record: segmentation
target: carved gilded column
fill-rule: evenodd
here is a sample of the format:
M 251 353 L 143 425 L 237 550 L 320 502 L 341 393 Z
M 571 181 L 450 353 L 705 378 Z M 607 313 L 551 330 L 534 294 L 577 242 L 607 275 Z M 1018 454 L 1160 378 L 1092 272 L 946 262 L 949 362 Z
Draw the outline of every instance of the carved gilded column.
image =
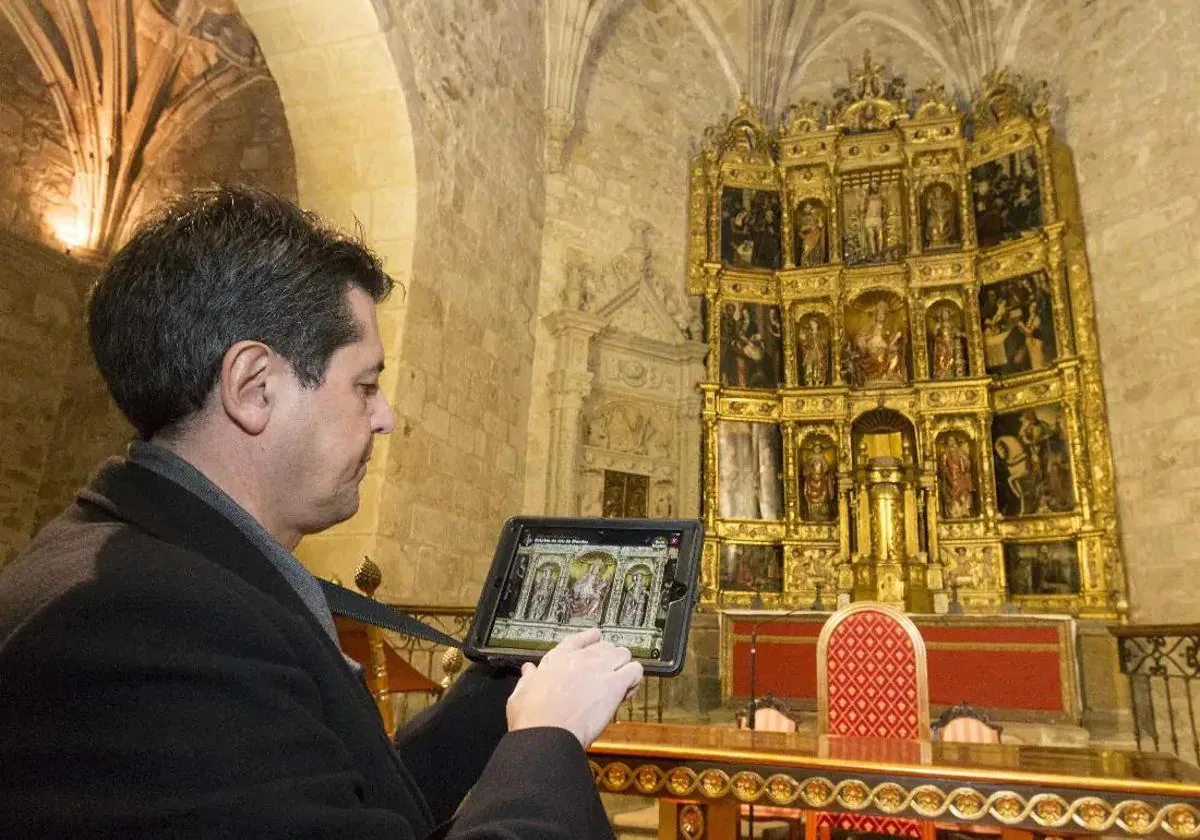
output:
M 783 453 L 783 467 L 785 487 L 785 511 L 786 531 L 788 538 L 797 536 L 799 529 L 799 509 L 796 489 L 800 486 L 798 471 L 797 444 L 796 424 L 789 422 L 781 423 Z
M 1048 119 L 1044 118 L 1036 119 L 1034 127 L 1036 138 L 1039 184 L 1041 192 L 1042 218 L 1043 224 L 1047 226 L 1052 225 L 1059 221 L 1059 217 L 1051 163 L 1050 144 L 1050 135 L 1052 130 Z
M 1070 320 L 1070 297 L 1067 284 L 1067 273 L 1063 239 L 1066 225 L 1059 223 L 1046 230 L 1047 252 L 1047 260 L 1049 268 L 1049 280 L 1052 285 L 1052 302 L 1054 325 L 1058 347 L 1058 358 L 1075 355 L 1074 333 Z
M 703 427 L 698 421 L 702 415 L 703 400 L 699 391 L 694 389 L 680 397 L 676 413 L 679 432 L 679 515 L 685 517 L 699 517 L 702 492 L 701 454 L 704 450 L 702 443 Z M 691 367 L 700 368 L 702 363 L 697 358 Z M 705 351 L 702 345 L 695 349 L 701 354 Z M 685 378 L 688 383 L 692 378 Z
M 1068 361 L 1063 364 L 1064 396 L 1063 404 L 1071 453 L 1072 483 L 1083 522 L 1087 527 L 1093 524 L 1092 484 L 1087 456 L 1084 444 L 1084 429 L 1080 417 L 1079 365 L 1077 361 Z
M 714 384 L 720 382 L 720 352 L 716 348 L 721 348 L 721 337 L 720 332 L 721 316 L 720 305 L 717 298 L 716 283 L 709 270 L 709 290 L 706 296 L 707 322 L 706 328 L 708 348 L 713 348 L 707 355 L 706 381 Z M 707 265 L 706 270 L 711 268 Z
M 986 375 L 986 366 L 978 298 L 978 289 L 973 284 L 964 287 L 964 304 L 963 308 L 964 318 L 963 328 L 968 336 L 970 377 L 981 377 Z
M 582 410 L 584 401 L 591 390 L 593 375 L 588 369 L 590 341 L 606 324 L 606 320 L 580 311 L 562 310 L 546 317 L 545 322 L 555 343 L 555 366 L 549 377 L 550 409 L 550 435 L 547 468 L 546 510 L 549 515 L 577 516 L 576 482 L 582 435 Z
M 719 503 L 717 484 L 718 459 L 717 454 L 718 439 L 717 424 L 717 396 L 718 386 L 714 384 L 701 384 L 703 405 L 702 410 L 704 442 L 704 478 L 703 511 L 706 530 L 709 538 L 715 537 Z

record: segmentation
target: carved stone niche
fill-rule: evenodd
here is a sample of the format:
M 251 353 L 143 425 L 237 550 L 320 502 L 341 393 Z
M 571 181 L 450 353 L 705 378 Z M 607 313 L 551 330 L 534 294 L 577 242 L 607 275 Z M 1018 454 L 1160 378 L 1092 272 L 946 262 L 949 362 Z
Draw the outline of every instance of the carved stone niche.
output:
M 547 510 L 553 514 L 593 516 L 638 514 L 655 518 L 699 516 L 700 478 L 700 395 L 697 385 L 704 378 L 707 344 L 691 337 L 701 338 L 697 311 L 688 301 L 681 282 L 676 289 L 656 273 L 650 244 L 654 230 L 644 222 L 634 222 L 632 243 L 599 271 L 576 264 L 567 267 L 562 310 L 549 318 L 555 338 L 573 345 L 560 347 L 551 383 L 575 382 L 570 393 L 557 394 L 552 412 Z M 580 324 L 576 329 L 555 325 Z

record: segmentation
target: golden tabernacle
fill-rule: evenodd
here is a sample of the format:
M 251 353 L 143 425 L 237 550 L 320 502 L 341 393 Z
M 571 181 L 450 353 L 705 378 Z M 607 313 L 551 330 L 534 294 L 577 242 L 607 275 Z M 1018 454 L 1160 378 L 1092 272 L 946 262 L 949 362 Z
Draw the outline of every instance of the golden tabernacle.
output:
M 691 166 L 689 291 L 704 298 L 709 349 L 704 405 L 703 513 L 709 530 L 704 567 L 707 600 L 729 606 L 805 607 L 822 593 L 839 605 L 868 599 L 927 613 L 995 611 L 1004 607 L 1096 618 L 1120 618 L 1127 608 L 1090 281 L 1079 228 L 1072 173 L 1049 123 L 1046 89 L 1002 70 L 991 75 L 966 113 L 940 84 L 931 83 L 910 96 L 902 78 L 889 78 L 868 53 L 832 103 L 798 102 L 775 131 L 744 102 L 729 123 L 711 129 Z

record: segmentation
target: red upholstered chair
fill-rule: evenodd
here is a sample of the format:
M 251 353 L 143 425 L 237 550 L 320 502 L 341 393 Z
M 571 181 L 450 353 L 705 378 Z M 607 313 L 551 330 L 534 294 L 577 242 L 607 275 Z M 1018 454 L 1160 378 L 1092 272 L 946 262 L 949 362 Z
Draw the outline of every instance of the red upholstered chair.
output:
M 867 739 L 881 739 L 879 747 L 893 740 L 897 747 L 907 747 L 916 741 L 928 741 L 930 735 L 925 645 L 915 624 L 899 610 L 881 603 L 859 602 L 838 611 L 824 624 L 816 645 L 818 734 L 822 736 L 848 736 Z M 871 815 L 816 812 L 806 818 L 807 840 L 824 840 L 848 832 L 928 839 L 933 833 L 932 824 L 922 821 Z
M 1002 727 L 993 723 L 988 714 L 964 702 L 944 711 L 934 727 L 937 739 L 944 743 L 970 743 L 999 744 Z M 984 826 L 974 826 L 937 822 L 935 826 L 938 840 L 957 840 L 957 838 L 975 836 L 996 837 L 1003 833 L 1001 829 Z
M 996 744 L 1000 743 L 1002 727 L 992 722 L 986 712 L 964 702 L 946 710 L 934 726 L 938 741 L 949 743 L 987 743 Z

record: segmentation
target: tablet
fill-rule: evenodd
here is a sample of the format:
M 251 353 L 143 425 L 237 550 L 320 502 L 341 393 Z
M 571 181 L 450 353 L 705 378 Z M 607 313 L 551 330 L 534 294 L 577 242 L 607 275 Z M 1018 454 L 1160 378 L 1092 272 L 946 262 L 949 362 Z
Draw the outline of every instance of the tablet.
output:
M 701 523 L 695 520 L 593 519 L 518 517 L 506 521 L 463 652 L 472 659 L 513 662 L 535 661 L 564 637 L 590 627 L 599 627 L 607 640 L 630 649 L 647 673 L 663 676 L 675 675 L 682 669 L 691 619 L 699 594 L 698 577 L 703 534 Z

